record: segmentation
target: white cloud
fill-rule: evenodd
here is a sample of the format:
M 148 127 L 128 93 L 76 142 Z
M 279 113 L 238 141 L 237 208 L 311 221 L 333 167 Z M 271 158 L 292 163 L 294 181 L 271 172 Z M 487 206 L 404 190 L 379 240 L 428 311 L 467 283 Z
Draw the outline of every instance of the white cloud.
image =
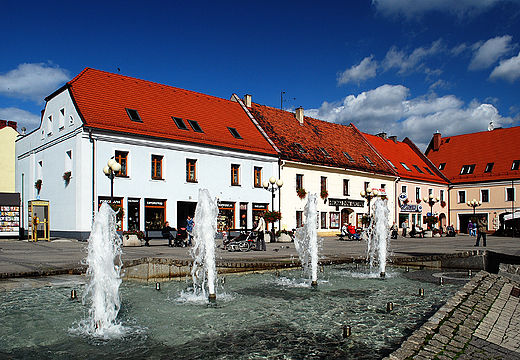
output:
M 37 128 L 40 124 L 40 117 L 28 111 L 16 108 L 11 107 L 9 108 L 0 108 L 0 119 L 4 120 L 13 121 L 17 121 L 17 128 L 20 133 L 22 128 L 24 126 L 27 130 L 29 132 Z
M 337 123 L 347 124 L 352 123 L 364 132 L 374 134 L 383 131 L 390 135 L 397 135 L 400 141 L 407 136 L 420 148 L 424 150 L 436 131 L 441 130 L 443 135 L 447 136 L 486 130 L 490 121 L 494 122 L 495 126 L 499 126 L 513 123 L 513 119 L 509 117 L 502 117 L 494 106 L 490 104 L 482 104 L 475 100 L 468 105 L 453 95 L 438 97 L 433 91 L 423 96 L 409 99 L 409 89 L 401 85 L 384 85 L 375 89 L 346 97 L 342 101 L 334 103 L 325 102 L 319 109 L 311 109 L 306 111 L 306 115 Z
M 346 70 L 338 75 L 338 85 L 350 83 L 358 83 L 367 79 L 375 77 L 377 72 L 378 64 L 377 62 L 372 60 L 374 55 L 369 56 L 371 57 L 367 57 L 357 65 L 352 66 L 351 68 Z
M 27 100 L 31 100 L 39 104 L 43 103 L 45 97 L 49 95 L 60 86 L 70 79 L 68 71 L 60 68 L 41 63 L 35 63 L 29 64 L 25 63 L 20 65 L 15 69 L 0 75 L 0 95 L 2 95 Z
M 448 12 L 460 17 L 472 16 L 480 13 L 492 7 L 499 2 L 518 2 L 516 0 L 435 0 L 372 0 L 372 3 L 381 14 L 391 17 L 400 15 L 410 19 L 417 17 L 421 17 L 425 13 L 433 11 Z
M 490 79 L 494 80 L 497 79 L 502 79 L 508 81 L 512 83 L 520 78 L 520 52 L 518 55 L 509 59 L 501 61 L 499 65 L 494 69 L 490 75 Z
M 444 46 L 441 39 L 435 41 L 428 47 L 419 47 L 413 50 L 409 55 L 403 50 L 399 50 L 394 45 L 387 53 L 383 65 L 384 69 L 388 70 L 392 68 L 398 68 L 400 74 L 407 73 L 413 71 L 422 71 L 426 73 L 432 73 L 431 69 L 427 68 L 423 62 L 424 60 L 441 52 L 444 51 Z
M 476 71 L 477 70 L 482 70 L 490 67 L 504 55 L 509 54 L 515 46 L 511 44 L 512 36 L 506 34 L 505 36 L 492 38 L 483 43 L 477 43 L 473 45 L 474 53 L 473 57 L 468 67 L 468 70 Z

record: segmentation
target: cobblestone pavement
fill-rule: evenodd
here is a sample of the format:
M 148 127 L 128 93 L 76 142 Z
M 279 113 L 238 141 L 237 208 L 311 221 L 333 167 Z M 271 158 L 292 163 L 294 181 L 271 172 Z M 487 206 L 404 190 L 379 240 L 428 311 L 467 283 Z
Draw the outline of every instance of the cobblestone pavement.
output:
M 421 328 L 416 331 L 403 343 L 401 347 L 387 358 L 392 360 L 413 359 L 419 360 L 432 359 L 442 360 L 447 359 L 520 359 L 520 308 L 519 304 L 520 288 L 520 281 L 504 276 L 481 271 L 469 282 L 432 317 Z

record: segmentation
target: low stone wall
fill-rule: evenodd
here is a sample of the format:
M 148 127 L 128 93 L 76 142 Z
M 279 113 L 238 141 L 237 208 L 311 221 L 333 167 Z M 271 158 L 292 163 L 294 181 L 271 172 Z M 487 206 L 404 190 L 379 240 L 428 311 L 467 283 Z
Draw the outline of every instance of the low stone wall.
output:
M 393 265 L 406 266 L 413 266 L 423 268 L 446 268 L 461 269 L 486 270 L 485 252 L 477 250 L 475 251 L 466 251 L 461 253 L 413 257 L 406 257 L 396 258 L 392 260 Z

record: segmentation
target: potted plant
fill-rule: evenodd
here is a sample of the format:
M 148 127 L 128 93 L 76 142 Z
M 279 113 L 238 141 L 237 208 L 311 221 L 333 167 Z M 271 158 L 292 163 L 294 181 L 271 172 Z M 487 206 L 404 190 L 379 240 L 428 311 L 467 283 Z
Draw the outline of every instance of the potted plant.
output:
M 320 193 L 320 197 L 326 202 L 326 200 L 328 196 L 328 191 L 326 189 L 322 189 Z
M 71 177 L 72 179 L 71 172 L 72 171 L 66 171 L 62 176 L 62 177 L 66 184 L 67 186 L 70 182 Z
M 446 201 L 441 201 L 441 203 L 440 203 L 442 208 L 444 208 L 446 205 Z
M 279 230 L 276 232 L 277 242 L 292 242 L 293 240 L 294 232 L 292 231 L 287 230 L 283 229 L 285 230 Z
M 437 224 L 439 220 L 438 219 L 436 216 L 427 216 L 423 218 L 423 223 L 428 224 L 428 228 L 430 229 L 433 228 L 433 225 Z
M 35 187 L 37 190 L 38 194 L 40 193 L 42 185 L 42 179 L 38 179 L 35 183 Z
M 141 246 L 141 240 L 144 239 L 144 234 L 142 231 L 136 230 L 130 230 L 128 231 L 123 231 L 123 246 Z
M 305 189 L 303 188 L 297 188 L 297 194 L 300 199 L 304 199 L 307 193 Z
M 266 211 L 263 216 L 265 221 L 269 223 L 272 223 L 281 219 L 281 213 L 277 211 Z
M 417 204 L 421 203 L 422 200 L 419 198 L 416 199 Z

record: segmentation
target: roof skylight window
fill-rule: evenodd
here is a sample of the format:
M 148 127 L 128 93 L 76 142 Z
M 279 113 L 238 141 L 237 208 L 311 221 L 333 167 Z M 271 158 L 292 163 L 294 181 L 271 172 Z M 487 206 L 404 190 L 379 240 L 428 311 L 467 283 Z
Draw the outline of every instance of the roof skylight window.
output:
M 439 166 L 439 170 L 444 170 L 446 163 L 440 163 Z
M 433 172 L 427 167 L 424 167 L 424 168 L 430 175 L 434 176 Z
M 418 167 L 420 166 L 414 165 L 412 165 L 418 172 L 424 174 L 424 172 Z
M 376 166 L 375 165 L 371 160 L 371 159 L 364 155 L 363 154 L 364 159 L 372 166 Z
M 204 133 L 204 132 L 199 125 L 197 121 L 191 120 L 187 120 L 190 125 L 195 132 L 197 132 Z
M 408 171 L 412 171 L 405 163 L 401 162 L 399 163 Z
M 182 130 L 189 130 L 187 126 L 184 122 L 183 119 L 171 116 L 174 121 L 177 127 Z
M 493 166 L 494 166 L 494 162 L 490 163 L 487 163 L 484 173 L 485 172 L 487 173 L 492 172 Z
M 464 174 L 472 174 L 474 170 L 475 166 L 475 164 L 471 164 L 473 165 L 463 165 L 463 166 L 460 173 L 461 175 Z
M 306 151 L 304 147 L 299 143 L 294 143 L 297 148 L 297 150 L 301 153 L 306 153 Z
M 125 108 L 126 111 L 131 120 L 135 122 L 143 122 L 137 110 L 133 109 Z
M 512 164 L 511 170 L 519 170 L 520 168 L 520 160 L 514 160 Z
M 351 156 L 350 154 L 344 151 L 343 150 L 343 155 L 351 162 L 355 162 L 355 161 Z
M 330 155 L 327 151 L 327 150 L 322 147 L 319 147 L 320 150 L 325 156 L 330 157 Z
M 386 161 L 395 169 L 397 169 L 395 165 L 389 160 Z
M 235 128 L 228 127 L 228 129 L 233 136 L 234 137 L 237 139 L 242 139 L 241 135 L 238 132 Z

